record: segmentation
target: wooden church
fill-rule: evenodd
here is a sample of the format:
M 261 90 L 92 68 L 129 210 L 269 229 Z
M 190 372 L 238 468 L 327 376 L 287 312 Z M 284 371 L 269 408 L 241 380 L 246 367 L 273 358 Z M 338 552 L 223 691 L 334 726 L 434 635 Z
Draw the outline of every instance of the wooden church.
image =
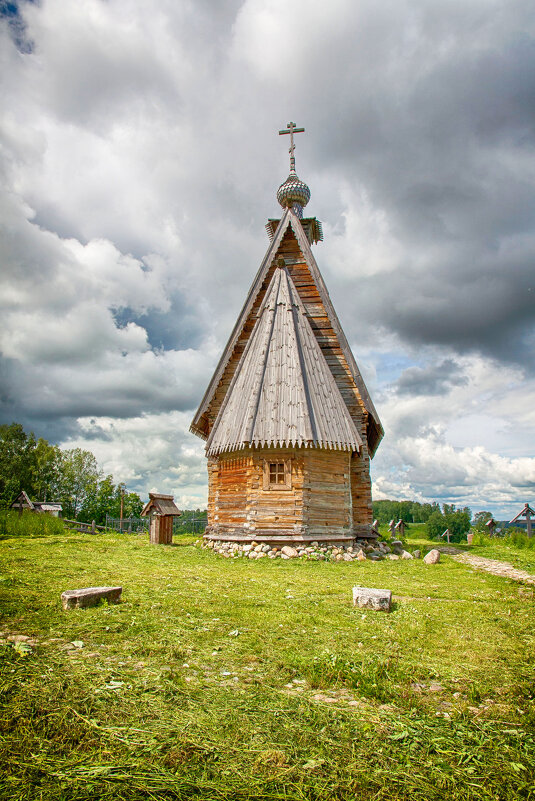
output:
M 191 425 L 191 431 L 206 440 L 209 479 L 208 522 L 204 537 L 209 540 L 239 543 L 255 542 L 278 546 L 313 542 L 349 544 L 357 538 L 375 537 L 372 526 L 370 462 L 383 435 L 382 426 L 343 331 L 312 252 L 312 245 L 323 239 L 320 221 L 302 215 L 310 197 L 310 189 L 296 175 L 293 134 L 302 131 L 291 122 L 283 133 L 290 134 L 290 174 L 276 194 L 283 211 L 280 219 L 270 219 L 266 227 L 271 241 L 216 370 Z

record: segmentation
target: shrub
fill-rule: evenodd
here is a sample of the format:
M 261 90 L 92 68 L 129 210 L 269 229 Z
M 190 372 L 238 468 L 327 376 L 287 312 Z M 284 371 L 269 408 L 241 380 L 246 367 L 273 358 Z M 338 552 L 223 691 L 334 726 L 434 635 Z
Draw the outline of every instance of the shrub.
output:
M 28 511 L 23 511 L 23 515 L 19 515 L 18 511 L 8 510 L 2 510 L 0 513 L 0 538 L 24 536 L 31 537 L 41 537 L 59 535 L 65 534 L 65 528 L 62 520 L 46 513 L 38 514 Z

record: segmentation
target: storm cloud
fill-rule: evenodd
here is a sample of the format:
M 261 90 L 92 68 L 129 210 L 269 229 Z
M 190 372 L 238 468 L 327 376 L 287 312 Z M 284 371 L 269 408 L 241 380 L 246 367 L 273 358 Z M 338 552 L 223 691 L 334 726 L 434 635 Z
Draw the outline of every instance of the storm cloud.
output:
M 138 0 L 22 2 L 0 5 L 1 113 L 0 276 L 0 420 L 17 420 L 61 445 L 91 448 L 106 470 L 144 494 L 149 488 L 174 491 L 182 504 L 201 504 L 206 494 L 202 443 L 188 433 L 189 420 L 200 400 L 268 244 L 263 224 L 279 212 L 274 193 L 288 172 L 287 142 L 276 134 L 291 118 L 307 130 L 297 138 L 297 171 L 313 191 L 307 212 L 323 221 L 326 241 L 316 246 L 316 258 L 387 431 L 374 465 L 375 495 L 450 500 L 505 513 L 526 500 L 533 482 L 535 419 L 535 31 L 531 3 L 476 0 L 468 4 L 423 0 L 378 4 L 368 0 L 294 0 L 229 0 L 223 3 L 142 3 Z

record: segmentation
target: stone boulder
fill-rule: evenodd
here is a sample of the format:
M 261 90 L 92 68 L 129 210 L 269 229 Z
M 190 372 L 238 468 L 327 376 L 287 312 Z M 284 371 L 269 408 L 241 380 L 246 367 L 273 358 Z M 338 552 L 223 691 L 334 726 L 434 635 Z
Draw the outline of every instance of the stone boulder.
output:
M 283 555 L 289 558 L 294 558 L 298 556 L 298 551 L 294 548 L 291 546 L 286 545 L 282 547 L 281 552 Z
M 427 553 L 423 560 L 427 564 L 437 564 L 440 560 L 440 553 L 437 549 L 433 549 Z

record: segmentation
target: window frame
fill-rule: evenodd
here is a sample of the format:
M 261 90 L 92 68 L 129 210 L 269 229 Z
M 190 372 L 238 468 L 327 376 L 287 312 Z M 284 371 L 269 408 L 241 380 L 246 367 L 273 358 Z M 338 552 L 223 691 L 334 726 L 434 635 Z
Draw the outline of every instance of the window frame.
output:
M 288 491 L 292 489 L 292 482 L 291 459 L 287 458 L 276 458 L 272 459 L 263 459 L 263 491 Z M 271 465 L 283 465 L 284 471 L 284 482 L 271 483 Z

